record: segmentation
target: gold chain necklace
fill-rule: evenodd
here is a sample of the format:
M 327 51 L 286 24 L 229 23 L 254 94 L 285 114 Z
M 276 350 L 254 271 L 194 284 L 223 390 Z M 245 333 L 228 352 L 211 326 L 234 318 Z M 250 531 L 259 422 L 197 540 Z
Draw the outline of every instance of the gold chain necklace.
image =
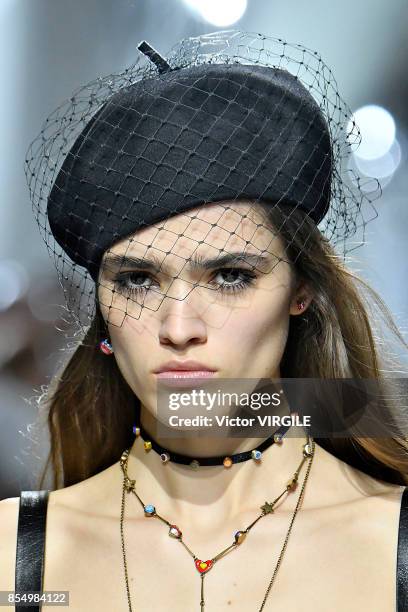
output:
M 135 490 L 136 481 L 129 478 L 127 470 L 130 449 L 126 449 L 123 453 L 119 463 L 123 473 L 123 481 L 120 523 L 121 541 L 129 612 L 132 611 L 125 546 L 124 529 L 124 521 L 126 492 L 134 494 L 143 508 L 146 517 L 156 517 L 169 527 L 169 536 L 178 540 L 193 558 L 195 566 L 201 576 L 201 588 L 200 611 L 204 611 L 205 602 L 204 597 L 204 579 L 207 573 L 220 558 L 224 556 L 227 552 L 241 544 L 252 527 L 263 517 L 274 512 L 274 506 L 285 493 L 290 493 L 296 488 L 300 471 L 306 460 L 309 459 L 306 472 L 298 498 L 280 554 L 260 608 L 259 612 L 263 611 L 268 596 L 285 552 L 292 527 L 303 498 L 305 488 L 309 475 L 315 451 L 314 439 L 307 435 L 308 441 L 302 447 L 302 460 L 291 478 L 287 483 L 283 492 L 273 502 L 266 502 L 261 508 L 262 512 L 246 529 L 235 532 L 233 543 L 210 560 L 202 561 L 188 547 L 183 540 L 181 531 L 176 525 L 171 523 L 157 513 L 155 507 L 151 504 L 145 505 Z

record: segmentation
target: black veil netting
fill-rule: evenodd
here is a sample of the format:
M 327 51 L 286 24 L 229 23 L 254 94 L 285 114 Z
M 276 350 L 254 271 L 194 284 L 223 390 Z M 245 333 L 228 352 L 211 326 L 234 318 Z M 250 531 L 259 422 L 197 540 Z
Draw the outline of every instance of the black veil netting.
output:
M 206 258 L 224 257 L 223 263 L 234 275 L 233 266 L 242 262 L 265 271 L 265 255 L 274 255 L 274 235 L 254 212 L 257 201 L 285 210 L 286 218 L 301 209 L 342 256 L 364 243 L 364 228 L 377 214 L 372 202 L 381 195 L 378 180 L 359 177 L 349 166 L 350 153 L 360 144 L 360 134 L 350 110 L 340 97 L 333 74 L 315 51 L 261 34 L 227 30 L 181 40 L 163 57 L 143 40 L 135 63 L 120 73 L 101 77 L 79 88 L 46 119 L 39 134 L 28 148 L 25 167 L 32 205 L 40 231 L 55 264 L 70 313 L 83 330 L 87 328 L 95 315 L 96 280 L 99 284 L 98 300 L 111 324 L 122 325 L 125 316 L 139 318 L 145 306 L 155 312 L 166 296 L 182 300 L 197 286 L 209 303 L 217 298 L 219 287 L 209 282 L 205 266 L 200 277 L 184 275 L 184 268 L 192 269 Z M 183 291 L 173 282 L 183 276 Z M 270 258 L 270 268 L 284 257 Z M 155 277 L 150 272 L 154 261 Z

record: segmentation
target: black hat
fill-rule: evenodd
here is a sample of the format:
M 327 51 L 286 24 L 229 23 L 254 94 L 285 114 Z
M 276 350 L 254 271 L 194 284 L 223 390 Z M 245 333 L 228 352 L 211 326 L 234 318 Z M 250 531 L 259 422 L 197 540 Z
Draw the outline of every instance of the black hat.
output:
M 273 203 L 284 203 L 303 209 L 317 223 L 323 218 L 330 201 L 332 156 L 329 130 L 318 104 L 297 78 L 285 70 L 264 65 L 227 64 L 207 64 L 172 70 L 138 82 L 115 93 L 93 117 L 77 139 L 62 165 L 48 199 L 48 214 L 50 226 L 56 240 L 73 261 L 87 268 L 95 280 L 103 253 L 116 241 L 146 226 L 205 203 L 241 198 L 259 199 Z

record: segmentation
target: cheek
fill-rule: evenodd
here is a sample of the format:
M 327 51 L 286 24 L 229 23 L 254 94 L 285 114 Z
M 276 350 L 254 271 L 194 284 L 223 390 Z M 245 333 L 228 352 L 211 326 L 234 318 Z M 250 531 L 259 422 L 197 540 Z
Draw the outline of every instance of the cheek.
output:
M 270 345 L 271 342 L 281 343 L 282 339 L 286 339 L 289 325 L 289 301 L 286 299 L 272 301 L 265 300 L 265 303 L 254 303 L 250 311 L 246 316 L 242 314 L 239 321 L 234 325 L 235 329 L 229 331 L 233 333 L 239 331 L 238 338 L 250 345 L 256 347 L 265 344 Z
M 281 360 L 287 341 L 289 325 L 290 292 L 286 285 L 276 286 L 270 291 L 260 291 L 251 304 L 251 308 L 236 313 L 223 332 L 223 345 L 230 356 L 241 355 L 242 362 L 248 375 L 252 372 L 256 373 L 277 367 Z
M 110 337 L 114 346 L 114 356 L 122 375 L 128 384 L 137 395 L 141 391 L 146 374 L 146 356 L 152 353 L 154 341 L 152 330 L 153 321 L 149 325 L 146 320 L 142 321 L 129 317 L 125 317 L 121 327 L 109 326 Z

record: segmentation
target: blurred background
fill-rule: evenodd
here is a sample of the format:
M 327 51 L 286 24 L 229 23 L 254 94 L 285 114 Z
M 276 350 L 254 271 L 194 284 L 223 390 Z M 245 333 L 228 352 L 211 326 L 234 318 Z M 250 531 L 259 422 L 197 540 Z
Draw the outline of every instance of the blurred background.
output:
M 38 398 L 64 358 L 72 337 L 63 316 L 63 297 L 52 262 L 41 238 L 32 212 L 24 172 L 25 153 L 30 142 L 38 133 L 46 116 L 79 86 L 99 76 L 120 71 L 135 61 L 139 42 L 144 38 L 163 55 L 181 38 L 227 29 L 246 30 L 284 39 L 317 50 L 335 75 L 340 93 L 351 108 L 362 133 L 362 144 L 351 160 L 364 175 L 379 177 L 384 195 L 375 205 L 380 216 L 366 227 L 366 244 L 352 253 L 352 266 L 381 293 L 403 333 L 408 319 L 407 228 L 408 81 L 406 77 L 408 58 L 408 5 L 406 0 L 344 0 L 340 3 L 329 3 L 324 0 L 179 0 L 2 0 L 0 4 L 2 94 L 0 98 L 0 174 L 2 198 L 0 208 L 0 499 L 19 495 L 21 490 L 36 488 L 36 480 L 48 451 L 48 437 L 44 421 L 38 424 Z

